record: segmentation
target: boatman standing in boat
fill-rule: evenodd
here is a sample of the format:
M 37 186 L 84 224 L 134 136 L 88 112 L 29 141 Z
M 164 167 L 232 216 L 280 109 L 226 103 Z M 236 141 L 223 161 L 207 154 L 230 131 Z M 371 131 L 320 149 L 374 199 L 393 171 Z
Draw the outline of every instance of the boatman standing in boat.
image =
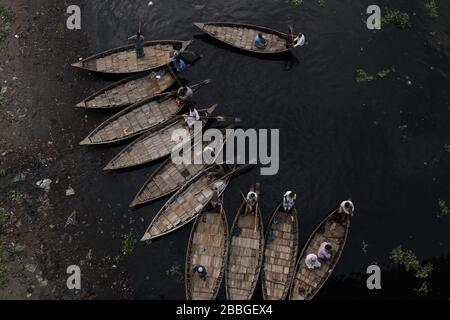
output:
M 291 211 L 295 204 L 296 198 L 296 194 L 292 191 L 287 191 L 284 196 L 283 199 L 283 206 L 284 210 L 288 212 Z
M 304 34 L 300 33 L 299 32 L 296 36 L 294 33 L 293 28 L 294 27 L 290 26 L 288 28 L 288 37 L 286 46 L 288 49 L 293 47 L 302 46 L 305 44 L 305 39 L 306 41 Z
M 135 46 L 137 58 L 143 58 L 145 55 L 144 48 L 145 38 L 141 33 L 139 30 L 136 35 L 134 35 L 127 40 L 134 40 L 135 42 Z
M 179 88 L 177 92 L 177 94 L 176 101 L 179 106 L 185 105 L 186 103 L 190 104 L 191 103 L 193 98 L 194 92 L 191 87 L 186 86 L 182 86 L 184 87 Z
M 190 108 L 189 113 L 186 117 L 186 122 L 188 126 L 190 129 L 194 127 L 195 123 L 200 120 L 200 116 L 196 108 Z
M 181 53 L 178 51 L 171 51 L 169 55 L 170 55 L 170 66 L 178 72 L 180 72 L 184 71 L 187 67 L 187 65 L 183 58 L 181 57 Z
M 250 191 L 247 195 L 246 199 L 250 210 L 252 212 L 254 211 L 256 203 L 257 203 L 258 197 L 257 193 L 253 191 Z
M 354 210 L 354 206 L 352 202 L 353 201 L 347 200 L 342 202 L 338 210 L 338 212 L 340 215 L 342 222 L 345 222 L 348 216 L 353 216 Z
M 206 281 L 207 274 L 206 267 L 205 267 L 201 265 L 196 265 L 193 270 L 194 273 L 198 273 L 200 278 L 201 279 L 205 281 Z

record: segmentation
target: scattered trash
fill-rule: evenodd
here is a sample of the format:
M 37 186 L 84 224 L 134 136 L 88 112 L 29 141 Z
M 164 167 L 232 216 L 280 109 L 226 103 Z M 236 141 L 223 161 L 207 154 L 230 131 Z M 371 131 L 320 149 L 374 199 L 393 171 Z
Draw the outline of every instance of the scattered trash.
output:
M 71 187 L 69 187 L 66 191 L 66 196 L 74 196 L 75 194 L 75 190 Z
M 37 182 L 36 185 L 37 186 L 42 189 L 48 192 L 50 191 L 50 187 L 52 183 L 52 180 L 50 179 L 44 179 Z
M 153 5 L 153 1 L 150 1 L 148 4 L 148 6 L 152 6 Z
M 78 224 L 78 220 L 77 213 L 76 211 L 73 211 L 67 219 L 66 223 L 66 227 L 70 225 L 76 225 Z
M 26 179 L 26 174 L 24 173 L 20 173 L 16 175 L 13 180 L 14 183 L 21 182 L 25 181 Z
M 2 86 L 1 89 L 0 94 L 2 94 L 2 95 L 7 93 L 8 87 L 6 86 Z
M 27 264 L 26 263 L 25 268 L 28 272 L 33 273 L 36 271 L 37 267 L 36 265 L 32 264 Z

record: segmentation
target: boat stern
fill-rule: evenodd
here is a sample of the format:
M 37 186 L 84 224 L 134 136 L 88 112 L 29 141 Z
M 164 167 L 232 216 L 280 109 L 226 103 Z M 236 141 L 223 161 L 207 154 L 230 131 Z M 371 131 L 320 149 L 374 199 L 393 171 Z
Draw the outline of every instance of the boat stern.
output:
M 85 101 L 83 101 L 75 105 L 76 108 L 86 108 L 86 104 Z
M 150 233 L 146 232 L 140 241 L 142 241 L 143 242 L 152 240 L 152 237 Z
M 86 145 L 91 145 L 92 143 L 90 139 L 89 138 L 88 136 L 87 138 L 86 138 L 79 143 L 79 145 L 83 146 Z

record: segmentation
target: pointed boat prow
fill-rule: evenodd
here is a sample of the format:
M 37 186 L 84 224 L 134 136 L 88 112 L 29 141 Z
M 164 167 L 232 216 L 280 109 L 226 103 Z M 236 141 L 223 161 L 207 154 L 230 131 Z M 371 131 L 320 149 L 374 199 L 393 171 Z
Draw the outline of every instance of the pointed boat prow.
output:
M 196 22 L 194 22 L 194 25 L 203 30 L 204 28 L 205 23 L 204 25 L 204 23 Z
M 91 145 L 92 143 L 89 138 L 88 136 L 87 138 L 86 138 L 79 143 L 80 146 L 87 145 Z
M 72 67 L 79 68 L 83 68 L 83 63 L 84 62 L 81 61 L 71 64 Z
M 215 104 L 213 105 L 206 110 L 207 114 L 210 115 L 217 109 L 218 105 L 219 104 Z
M 147 232 L 146 232 L 140 241 L 144 242 L 147 241 L 151 240 L 152 239 L 151 235 Z
M 86 105 L 84 101 L 81 102 L 75 105 L 76 108 L 86 108 Z

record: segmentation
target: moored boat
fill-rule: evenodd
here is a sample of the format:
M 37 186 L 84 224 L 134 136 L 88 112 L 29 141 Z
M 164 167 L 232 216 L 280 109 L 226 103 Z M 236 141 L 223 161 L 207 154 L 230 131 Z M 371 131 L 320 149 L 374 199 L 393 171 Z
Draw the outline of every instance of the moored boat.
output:
M 257 196 L 256 202 L 252 205 L 242 194 L 243 202 L 239 209 L 232 226 L 231 231 L 228 256 L 228 262 L 226 268 L 225 283 L 227 299 L 232 300 L 250 300 L 256 287 L 261 269 L 264 249 L 264 233 L 262 217 L 259 205 L 260 189 L 259 183 L 249 189 L 251 192 L 255 192 Z
M 307 241 L 299 257 L 296 268 L 290 291 L 290 300 L 311 300 L 319 292 L 330 276 L 338 263 L 343 251 L 347 238 L 348 233 L 350 226 L 350 216 L 342 210 L 341 206 L 326 217 L 315 229 Z M 307 255 L 312 253 L 317 255 L 320 245 L 325 242 L 329 243 L 332 248 L 331 260 L 326 260 L 320 259 L 320 267 L 313 270 L 308 269 L 305 262 Z
M 295 269 L 296 260 L 298 252 L 298 239 L 299 235 L 298 226 L 298 215 L 295 207 L 289 211 L 285 211 L 283 207 L 283 202 L 277 208 L 272 216 L 266 232 L 263 266 L 261 272 L 263 295 L 264 300 L 283 300 L 287 297 Z
M 189 300 L 214 300 L 218 294 L 222 281 L 227 260 L 228 242 L 228 226 L 226 216 L 223 207 L 223 195 L 217 208 L 207 207 L 196 219 L 192 228 L 187 250 L 185 272 L 185 282 L 186 298 Z M 204 269 L 205 276 L 203 278 L 193 270 L 199 267 Z
M 255 53 L 268 54 L 272 54 L 284 52 L 292 50 L 294 47 L 288 47 L 288 35 L 279 31 L 264 27 L 247 24 L 216 22 L 209 22 L 201 23 L 197 22 L 193 24 L 211 36 L 229 45 L 247 51 Z M 255 37 L 259 34 L 261 34 L 267 42 L 267 45 L 263 48 L 258 48 L 255 44 Z
M 94 72 L 112 74 L 123 74 L 136 73 L 144 71 L 148 71 L 165 65 L 170 62 L 170 52 L 184 50 L 190 45 L 191 41 L 169 40 L 157 40 L 155 41 L 148 41 L 144 43 L 144 50 L 145 56 L 141 58 L 137 58 L 134 45 L 129 45 L 116 48 L 97 54 L 72 64 L 72 66 L 78 68 Z
M 213 197 L 218 199 L 226 189 L 233 175 L 238 170 L 235 168 L 230 168 L 226 165 L 218 165 L 209 168 L 203 171 L 198 174 L 175 193 L 161 209 L 150 224 L 141 240 L 142 241 L 148 241 L 168 234 L 184 226 L 196 218 L 213 199 Z
M 77 108 L 92 109 L 109 109 L 127 107 L 145 99 L 151 98 L 162 93 L 173 85 L 176 81 L 174 73 L 168 68 L 164 67 L 158 70 L 136 74 L 114 83 L 94 93 L 76 105 Z

